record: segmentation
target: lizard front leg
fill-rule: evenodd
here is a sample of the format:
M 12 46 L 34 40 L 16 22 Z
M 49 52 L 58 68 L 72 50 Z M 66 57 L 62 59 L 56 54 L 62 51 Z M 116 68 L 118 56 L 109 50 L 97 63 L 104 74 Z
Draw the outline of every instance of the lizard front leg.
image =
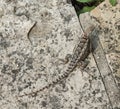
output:
M 71 60 L 72 56 L 71 54 L 67 54 L 65 57 L 65 59 L 61 59 L 60 57 L 59 62 L 59 64 L 64 64 L 65 65 L 66 64 Z

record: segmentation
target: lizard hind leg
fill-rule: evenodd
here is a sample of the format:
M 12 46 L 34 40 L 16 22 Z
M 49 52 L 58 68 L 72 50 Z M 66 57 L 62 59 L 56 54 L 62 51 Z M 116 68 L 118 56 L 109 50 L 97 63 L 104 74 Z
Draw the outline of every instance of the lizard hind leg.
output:
M 82 74 L 82 76 L 84 76 L 83 71 L 84 73 L 84 70 L 88 64 L 88 62 L 83 61 L 79 61 L 77 64 L 77 66 L 80 70 Z
M 86 73 L 91 77 L 93 77 L 93 75 L 92 75 L 88 72 L 87 67 L 90 62 L 87 60 L 83 61 L 81 61 L 77 63 L 77 67 L 80 68 L 81 74 L 82 72 L 82 78 L 84 75 L 84 73 Z
M 89 63 L 89 61 L 85 60 L 87 61 L 81 61 L 77 63 L 77 67 L 81 69 L 82 70 L 84 70 L 87 66 Z

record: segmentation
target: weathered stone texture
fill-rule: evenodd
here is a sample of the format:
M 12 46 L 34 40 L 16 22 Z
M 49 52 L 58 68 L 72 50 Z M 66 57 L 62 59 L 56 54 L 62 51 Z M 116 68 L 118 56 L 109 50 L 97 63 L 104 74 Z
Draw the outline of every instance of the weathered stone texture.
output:
M 103 84 L 95 62 L 91 54 L 88 59 L 90 61 L 88 66 L 85 69 L 85 71 L 81 72 L 78 66 L 67 79 L 54 87 L 39 93 L 35 96 L 29 96 L 19 97 L 20 95 L 41 89 L 51 81 L 58 77 L 58 76 L 63 70 L 65 66 L 63 61 L 60 59 L 64 59 L 67 54 L 72 54 L 74 47 L 77 43 L 82 33 L 81 28 L 79 23 L 74 9 L 70 3 L 67 3 L 68 0 L 0 0 L 0 109 L 110 109 L 109 101 Z M 117 12 L 114 16 L 120 15 L 118 11 L 110 6 L 110 11 L 108 7 L 110 15 L 106 17 L 110 21 L 109 17 L 113 11 Z M 89 20 L 89 23 L 84 20 L 84 18 L 81 18 L 82 25 L 88 25 L 93 20 Z M 119 24 L 117 23 L 114 28 L 116 33 L 120 31 L 115 29 L 115 28 L 119 29 Z M 112 60 L 115 57 L 112 57 L 113 52 L 109 52 L 108 57 L 111 56 Z M 98 7 L 103 11 L 104 4 L 103 7 Z M 106 20 L 102 19 L 99 20 L 106 22 Z M 117 50 L 119 51 L 119 47 L 116 47 Z M 101 15 L 105 15 L 102 11 Z M 117 53 L 114 55 L 119 57 Z M 94 13 L 92 16 L 96 17 Z M 108 28 L 106 28 L 107 33 Z M 116 38 L 118 38 L 117 33 Z M 115 40 L 112 41 L 115 43 Z M 111 38 L 115 38 L 111 36 Z M 112 62 L 114 63 L 114 59 Z

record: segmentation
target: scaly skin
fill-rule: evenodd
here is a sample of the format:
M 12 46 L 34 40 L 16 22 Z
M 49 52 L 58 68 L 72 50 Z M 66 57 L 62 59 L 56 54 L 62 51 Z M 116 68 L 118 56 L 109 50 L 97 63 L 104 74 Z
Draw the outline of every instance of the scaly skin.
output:
M 53 81 L 39 90 L 29 93 L 22 95 L 18 96 L 20 97 L 32 95 L 36 95 L 37 93 L 49 88 L 52 86 L 53 86 L 63 80 L 68 77 L 75 68 L 76 67 L 78 62 L 84 61 L 86 57 L 87 57 L 90 52 L 89 48 L 90 46 L 90 41 L 89 37 L 88 37 L 91 32 L 93 31 L 94 27 L 95 26 L 90 26 L 92 27 L 88 28 L 86 32 L 88 33 L 84 34 L 83 34 L 78 44 L 77 43 L 77 47 L 76 47 L 72 57 L 65 71 L 63 71 L 63 74 Z

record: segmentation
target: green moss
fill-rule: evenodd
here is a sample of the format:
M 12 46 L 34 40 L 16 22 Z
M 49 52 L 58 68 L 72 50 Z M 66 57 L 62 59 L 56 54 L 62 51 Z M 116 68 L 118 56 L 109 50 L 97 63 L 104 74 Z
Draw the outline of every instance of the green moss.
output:
M 77 12 L 78 15 L 82 13 L 88 12 L 95 8 L 97 6 L 88 7 L 90 6 L 84 6 L 86 7 L 82 7 L 84 8 L 80 10 Z
M 113 7 L 114 6 L 117 4 L 117 0 L 109 0 L 109 1 Z
M 99 5 L 102 2 L 106 0 L 75 0 L 76 4 L 75 4 L 76 11 L 78 15 L 82 13 L 88 12 L 90 11 Z M 115 6 L 117 4 L 117 0 L 109 0 L 110 3 L 112 6 Z M 77 5 L 77 6 L 76 6 Z M 77 7 L 77 8 L 76 7 Z

